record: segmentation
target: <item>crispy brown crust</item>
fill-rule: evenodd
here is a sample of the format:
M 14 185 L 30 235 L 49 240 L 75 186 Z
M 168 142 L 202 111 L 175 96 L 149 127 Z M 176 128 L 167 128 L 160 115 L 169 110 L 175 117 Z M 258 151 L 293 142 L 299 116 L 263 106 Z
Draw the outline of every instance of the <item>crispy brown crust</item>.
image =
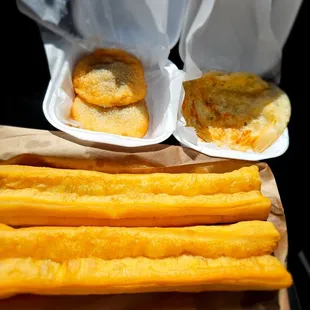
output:
M 77 64 L 73 73 L 73 85 L 76 92 L 83 99 L 90 103 L 105 107 L 121 106 L 137 102 L 143 99 L 146 95 L 146 83 L 144 77 L 144 70 L 140 61 L 134 56 L 124 51 L 117 49 L 98 49 L 92 53 L 83 57 Z

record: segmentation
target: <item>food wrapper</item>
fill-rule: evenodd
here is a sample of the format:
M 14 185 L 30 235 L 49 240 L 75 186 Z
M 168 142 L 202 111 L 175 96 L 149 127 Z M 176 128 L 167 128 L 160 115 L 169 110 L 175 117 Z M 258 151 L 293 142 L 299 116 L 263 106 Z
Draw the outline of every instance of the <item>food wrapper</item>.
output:
M 102 145 L 90 142 L 77 143 L 75 138 L 65 133 L 1 126 L 0 131 L 0 163 L 8 160 L 15 164 L 49 166 L 61 165 L 63 167 L 91 169 L 113 173 L 144 173 L 160 171 L 164 172 L 179 173 L 191 171 L 200 172 L 224 172 L 231 171 L 245 165 L 251 165 L 253 162 L 213 158 L 207 156 L 190 149 L 177 146 L 159 145 L 126 149 L 116 146 L 106 146 L 102 150 Z M 195 293 L 157 293 L 99 296 L 56 296 L 50 297 L 21 295 L 0 301 L 0 309 L 72 309 L 76 308 L 88 310 L 103 309 L 185 309 L 189 310 L 210 309 L 261 309 L 289 309 L 286 289 L 279 292 L 217 292 Z M 271 211 L 268 220 L 274 223 L 281 235 L 281 240 L 275 252 L 275 256 L 284 264 L 286 264 L 288 246 L 285 216 L 274 177 L 268 165 L 264 163 L 258 163 L 262 184 L 262 193 L 271 199 L 272 203 Z
M 186 0 L 174 1 L 165 0 L 160 2 L 152 0 L 139 1 L 127 0 L 97 0 L 91 1 L 77 0 L 73 1 L 57 0 L 50 2 L 35 0 L 18 0 L 18 8 L 41 25 L 42 35 L 51 73 L 51 81 L 48 87 L 43 104 L 43 111 L 48 121 L 55 127 L 79 139 L 96 142 L 130 147 L 143 146 L 159 143 L 167 139 L 175 129 L 178 108 L 180 104 L 180 96 L 184 73 L 168 60 L 169 51 L 176 43 L 179 37 L 183 13 L 186 5 Z M 80 57 L 99 47 L 106 48 L 121 48 L 137 56 L 143 63 L 147 85 L 147 94 L 146 101 L 150 117 L 148 133 L 142 138 L 127 137 L 81 129 L 78 123 L 70 118 L 70 109 L 75 95 L 72 83 L 72 70 Z
M 81 0 L 70 1 L 66 0 L 43 1 L 37 0 L 17 0 L 19 10 L 40 24 L 43 39 L 52 78 L 47 91 L 43 105 L 43 110 L 47 119 L 53 126 L 82 140 L 132 147 L 149 145 L 162 142 L 172 134 L 184 145 L 211 156 L 252 160 L 260 160 L 279 156 L 285 152 L 289 145 L 288 130 L 284 132 L 274 144 L 262 153 L 234 151 L 214 144 L 201 142 L 192 128 L 186 127 L 186 123 L 180 112 L 184 94 L 182 87 L 184 72 L 177 69 L 175 65 L 167 60 L 170 50 L 180 38 L 179 52 L 185 64 L 185 79 L 192 79 L 201 76 L 201 72 L 212 69 L 219 69 L 231 71 L 248 71 L 256 73 L 277 83 L 280 77 L 281 52 L 302 0 L 270 0 L 264 1 L 230 0 L 197 0 L 193 1 L 183 0 L 94 0 L 90 2 Z M 142 139 L 95 132 L 78 128 L 79 124 L 70 118 L 70 109 L 74 95 L 71 78 L 72 69 L 78 58 L 97 47 L 119 47 L 135 54 L 141 59 L 145 67 L 148 92 L 146 99 L 150 116 L 150 125 L 146 136 Z
M 203 72 L 210 70 L 239 71 L 245 71 L 257 74 L 269 81 L 276 83 L 280 82 L 282 49 L 291 29 L 302 1 L 298 0 L 268 0 L 264 1 L 256 0 L 251 1 L 245 0 L 201 0 L 199 1 L 191 1 L 192 5 L 187 8 L 184 20 L 179 49 L 181 57 L 184 62 L 185 80 L 199 78 Z M 286 151 L 289 145 L 288 129 L 267 149 L 261 153 L 257 153 L 250 151 L 244 152 L 232 150 L 224 147 L 218 147 L 213 143 L 202 142 L 197 136 L 193 128 L 186 127 L 186 123 L 182 115 L 180 105 L 176 130 L 174 134 L 181 144 L 211 156 L 242 159 L 247 160 L 261 160 L 280 156 Z

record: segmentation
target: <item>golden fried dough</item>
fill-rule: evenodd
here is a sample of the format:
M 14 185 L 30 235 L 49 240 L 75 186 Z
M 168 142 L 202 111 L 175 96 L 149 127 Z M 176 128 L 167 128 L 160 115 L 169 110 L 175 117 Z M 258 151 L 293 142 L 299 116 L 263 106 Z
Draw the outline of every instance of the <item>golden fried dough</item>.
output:
M 77 95 L 73 103 L 71 111 L 71 117 L 80 123 L 82 128 L 99 132 L 104 132 L 112 134 L 141 138 L 145 135 L 148 129 L 149 119 L 147 106 L 144 99 L 137 103 L 128 105 L 121 107 L 103 108 L 86 102 Z
M 12 190 L 17 189 L 37 189 L 37 190 L 57 193 L 62 193 L 66 192 L 78 195 L 104 195 L 106 196 L 113 195 L 147 193 L 152 194 L 162 194 L 187 196 L 208 195 L 223 193 L 227 194 L 260 190 L 261 186 L 261 182 L 258 167 L 254 165 L 229 172 L 223 173 L 179 173 L 174 174 L 164 173 L 138 174 L 111 174 L 93 171 L 64 169 L 11 165 L 0 165 L 0 190 L 8 189 Z
M 244 167 L 238 170 L 226 173 L 204 173 L 200 174 L 190 173 L 173 174 L 165 173 L 140 174 L 110 174 L 91 171 L 19 166 L 0 166 L 0 222 L 8 224 L 37 225 L 81 225 L 158 226 L 175 226 L 214 223 L 224 223 L 248 220 L 265 220 L 269 216 L 271 201 L 260 193 L 260 178 L 257 166 Z
M 131 227 L 177 227 L 198 225 L 236 223 L 236 222 L 256 220 L 266 220 L 268 217 L 270 209 L 265 205 L 261 205 L 253 208 L 244 209 L 240 212 L 233 214 L 220 215 L 220 211 L 215 215 L 189 215 L 185 216 L 141 217 L 116 219 L 81 217 L 74 217 L 73 214 L 64 216 L 46 215 L 49 213 L 36 214 L 39 212 L 37 208 L 32 208 L 27 216 L 18 211 L 20 215 L 11 215 L 8 211 L 6 215 L 0 215 L 0 221 L 9 225 L 18 227 L 25 226 L 64 226 L 68 227 L 85 226 L 92 226 Z M 12 214 L 16 214 L 15 210 L 12 209 Z
M 243 151 L 252 150 L 255 152 L 262 152 L 275 142 L 284 131 L 290 118 L 290 102 L 286 94 L 274 85 L 264 81 L 259 77 L 253 74 L 240 72 L 234 73 L 228 73 L 212 71 L 205 74 L 200 78 L 195 80 L 184 82 L 185 96 L 182 108 L 182 112 L 188 126 L 195 128 L 197 134 L 203 141 L 215 143 L 220 146 L 224 145 L 232 149 Z
M 228 257 L 208 258 L 197 256 L 184 255 L 183 256 L 160 259 L 152 259 L 143 257 L 105 260 L 97 258 L 81 258 L 59 263 L 49 260 L 37 260 L 30 258 L 16 258 L 0 260 L 0 295 L 27 293 L 49 295 L 61 294 L 70 295 L 97 294 L 111 294 L 170 291 L 190 292 L 211 291 L 221 291 L 276 290 L 292 286 L 292 277 L 278 259 L 269 255 L 240 259 Z
M 280 234 L 271 222 L 263 221 L 250 221 L 222 226 L 200 226 L 176 228 L 153 228 L 99 227 L 37 227 L 13 229 L 5 225 L 0 225 L 0 259 L 9 258 L 19 258 L 50 259 L 57 262 L 63 262 L 71 259 L 96 257 L 103 259 L 119 259 L 129 257 L 138 257 L 142 256 L 150 258 L 178 257 L 185 254 L 210 258 L 225 256 L 240 258 L 270 254 L 275 250 L 280 239 Z
M 98 49 L 92 53 L 83 57 L 77 64 L 73 72 L 73 84 L 75 91 L 78 95 L 89 103 L 95 104 L 104 107 L 109 107 L 126 105 L 137 102 L 145 98 L 146 94 L 146 83 L 144 77 L 144 70 L 142 65 L 136 57 L 124 51 L 117 49 Z
M 179 195 L 155 194 L 138 194 L 114 195 L 109 196 L 99 195 L 92 196 L 70 193 L 70 190 L 63 192 L 41 191 L 37 189 L 6 189 L 0 191 L 0 218 L 2 223 L 15 225 L 8 220 L 18 217 L 25 222 L 21 225 L 32 225 L 27 221 L 39 220 L 38 225 L 44 225 L 49 217 L 49 225 L 70 225 L 70 219 L 80 218 L 81 225 L 89 225 L 89 219 L 102 219 L 107 221 L 104 225 L 113 225 L 113 221 L 119 220 L 125 226 L 150 226 L 152 223 L 161 226 L 176 226 L 198 224 L 228 223 L 249 220 L 267 220 L 270 210 L 271 202 L 258 191 L 243 192 L 230 194 L 199 195 L 191 197 Z M 58 222 L 57 218 L 67 218 L 67 223 Z

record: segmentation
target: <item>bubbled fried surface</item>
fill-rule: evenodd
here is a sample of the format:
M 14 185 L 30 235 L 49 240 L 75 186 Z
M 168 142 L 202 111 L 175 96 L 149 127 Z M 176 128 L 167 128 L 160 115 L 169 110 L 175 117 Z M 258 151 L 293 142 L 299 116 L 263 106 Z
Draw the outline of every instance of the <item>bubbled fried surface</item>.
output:
M 161 194 L 191 196 L 200 195 L 209 195 L 223 193 L 231 193 L 246 192 L 254 190 L 260 190 L 261 182 L 258 167 L 254 165 L 238 169 L 231 172 L 221 173 L 178 173 L 174 174 L 164 173 L 138 174 L 110 174 L 101 172 L 81 170 L 59 169 L 42 167 L 38 167 L 11 165 L 0 165 L 0 189 L 37 189 L 41 191 L 58 192 L 66 192 L 81 195 L 106 195 L 147 193 L 156 194 Z
M 262 256 L 239 259 L 224 257 L 214 259 L 184 255 L 183 256 L 160 259 L 152 259 L 143 257 L 106 260 L 95 258 L 89 258 L 70 260 L 63 263 L 59 263 L 48 260 L 36 260 L 29 258 L 3 259 L 0 264 L 0 296 L 4 295 L 20 293 L 49 294 L 110 294 L 167 291 L 194 292 L 223 290 L 227 291 L 262 290 L 275 290 L 288 287 L 292 284 L 292 278 L 281 263 L 273 256 Z
M 11 258 L 17 258 L 50 259 L 57 262 L 80 258 L 89 258 L 94 257 L 104 259 L 119 259 L 129 257 L 142 257 L 154 258 L 177 257 L 185 254 L 210 258 L 217 258 L 223 256 L 242 258 L 270 254 L 275 250 L 280 239 L 280 234 L 271 222 L 264 221 L 247 221 L 230 225 L 218 226 L 199 226 L 175 228 L 141 227 L 134 228 L 120 227 L 36 227 L 14 229 L 5 225 L 0 225 L 0 259 Z
M 214 223 L 226 223 L 247 220 L 265 220 L 268 216 L 271 204 L 270 200 L 262 195 L 260 191 L 261 183 L 257 166 L 243 167 L 228 173 L 188 173 L 174 174 L 164 173 L 140 174 L 110 174 L 92 171 L 20 166 L 9 166 L 1 165 L 0 170 L 0 222 L 13 225 L 47 225 L 70 225 L 80 219 L 79 225 L 90 225 L 99 224 L 118 226 L 175 226 Z

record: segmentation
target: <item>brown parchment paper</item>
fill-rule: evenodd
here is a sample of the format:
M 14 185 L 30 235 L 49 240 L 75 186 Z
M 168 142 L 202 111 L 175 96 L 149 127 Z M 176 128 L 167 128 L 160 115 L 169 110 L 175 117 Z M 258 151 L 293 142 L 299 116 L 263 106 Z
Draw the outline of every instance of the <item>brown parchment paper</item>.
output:
M 102 145 L 80 141 L 64 133 L 4 126 L 0 126 L 0 164 L 16 164 L 76 169 L 86 169 L 104 171 L 111 173 L 146 173 L 163 171 L 172 173 L 193 172 L 223 172 L 233 170 L 245 165 L 251 165 L 251 162 L 212 158 L 190 149 L 177 146 L 157 145 L 141 148 L 125 148 Z M 216 292 L 194 293 L 160 293 L 90 296 L 57 296 L 51 297 L 23 295 L 13 297 L 8 299 L 0 300 L 0 309 L 77 309 L 81 310 L 132 309 L 182 309 L 195 310 L 210 309 L 214 310 L 221 309 L 255 309 L 259 310 L 272 309 L 278 309 L 285 310 L 290 309 L 287 296 L 286 289 L 279 292 Z M 271 199 L 272 203 L 269 219 L 281 233 L 281 240 L 275 252 L 275 256 L 285 265 L 288 249 L 285 217 L 274 176 L 266 163 L 257 163 L 260 169 L 263 194 Z

